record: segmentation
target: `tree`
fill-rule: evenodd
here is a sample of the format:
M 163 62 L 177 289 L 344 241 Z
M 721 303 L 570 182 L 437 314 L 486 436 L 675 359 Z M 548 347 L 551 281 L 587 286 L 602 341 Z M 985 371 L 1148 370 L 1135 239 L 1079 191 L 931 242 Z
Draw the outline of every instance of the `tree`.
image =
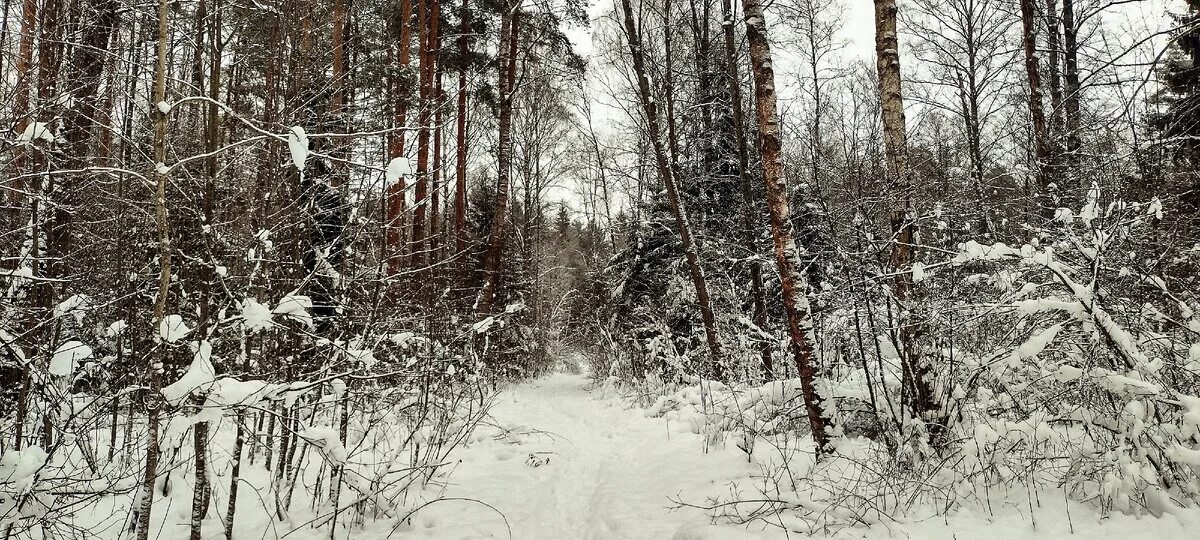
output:
M 801 269 L 800 253 L 795 240 L 790 215 L 787 184 L 783 174 L 782 151 L 782 136 L 776 104 L 774 69 L 761 0 L 743 0 L 743 8 L 754 80 L 759 146 L 767 195 L 776 262 L 782 285 L 783 301 L 788 321 L 788 331 L 793 358 L 800 376 L 804 401 L 809 424 L 818 452 L 825 452 L 829 442 L 821 399 L 815 388 L 815 369 L 810 335 L 813 327 L 808 300 L 808 283 Z
M 494 301 L 507 228 L 509 192 L 511 184 L 512 136 L 512 119 L 516 82 L 521 17 L 520 0 L 516 4 L 506 3 L 501 15 L 499 58 L 499 108 L 496 197 L 483 267 L 484 283 L 475 302 L 475 311 L 480 314 L 490 313 Z
M 876 50 L 884 146 L 886 153 L 889 219 L 892 233 L 891 248 L 891 265 L 895 275 L 893 279 L 893 293 L 902 310 L 902 317 L 911 298 L 913 280 L 911 271 L 916 224 L 911 202 L 912 182 L 908 161 L 908 148 L 901 80 L 895 0 L 875 0 Z M 924 364 L 917 341 L 918 328 L 909 311 L 908 319 L 899 320 L 899 340 L 905 397 L 901 402 L 907 404 L 917 418 L 936 409 L 932 388 L 932 370 Z
M 169 36 L 169 4 L 167 0 L 160 0 L 158 7 L 158 31 L 154 79 L 154 157 L 153 174 L 156 180 L 155 189 L 155 213 L 158 232 L 159 263 L 160 275 L 154 310 L 153 329 L 161 334 L 166 318 L 166 312 L 171 281 L 171 260 L 173 253 L 169 228 L 166 195 L 168 176 L 165 165 L 167 144 L 166 135 L 168 111 L 161 106 L 166 100 L 167 47 Z M 158 472 L 159 450 L 159 421 L 162 404 L 162 372 L 168 358 L 168 344 L 160 345 L 155 361 L 146 371 L 148 381 L 147 408 L 148 416 L 147 431 L 148 445 L 145 458 L 145 470 L 138 512 L 137 540 L 145 540 L 149 537 L 151 511 Z
M 405 140 L 408 100 L 411 93 L 412 77 L 409 71 L 411 38 L 412 0 L 400 0 L 401 5 L 398 20 L 392 24 L 393 28 L 399 27 L 391 33 L 398 38 L 398 72 L 393 82 L 398 95 L 393 101 L 393 128 L 399 130 L 389 138 L 389 159 L 402 157 L 405 150 Z M 407 190 L 405 178 L 402 174 L 396 182 L 387 187 L 387 223 L 388 269 L 389 275 L 395 276 L 402 269 Z
M 669 161 L 666 144 L 662 138 L 658 109 L 651 90 L 643 53 L 641 39 L 636 25 L 630 0 L 622 0 L 621 5 L 625 34 L 637 83 L 637 92 L 649 140 L 653 150 L 658 174 L 663 184 L 692 282 L 700 312 L 711 359 L 714 366 L 719 366 L 721 361 L 721 345 L 716 326 L 716 321 L 709 296 L 707 283 L 691 233 L 690 227 L 675 180 L 675 172 Z
M 1037 25 L 1035 17 L 1033 0 L 1021 0 L 1020 5 L 1022 24 L 1022 38 L 1028 86 L 1029 106 L 1034 142 L 1034 156 L 1036 167 L 1039 171 L 1049 156 L 1045 118 L 1041 94 L 1041 79 L 1037 49 L 1036 31 Z M 1043 192 L 1048 187 L 1047 177 L 1040 171 L 1037 175 L 1038 190 Z
M 949 112 L 959 119 L 966 147 L 969 186 L 976 201 L 985 201 L 991 191 L 986 174 L 992 163 L 991 149 L 997 145 L 990 125 L 1005 104 L 1000 89 L 1007 84 L 1008 64 L 1016 58 L 1006 42 L 1012 21 L 997 0 L 950 0 L 943 2 L 920 0 L 915 4 L 917 15 L 909 18 L 917 49 L 925 53 L 919 56 L 936 71 L 929 85 L 936 91 L 943 87 L 954 95 L 948 104 L 934 98 L 929 100 L 933 105 Z M 984 206 L 980 211 L 983 234 L 995 234 L 997 229 L 992 216 Z
M 758 253 L 757 201 L 754 196 L 753 180 L 749 167 L 749 154 L 747 137 L 744 126 L 744 114 L 742 108 L 741 79 L 738 73 L 738 56 L 736 48 L 731 0 L 722 0 L 722 18 L 730 24 L 723 24 L 724 52 L 724 64 L 729 90 L 729 98 L 737 150 L 737 173 L 739 178 L 743 202 L 742 225 L 745 241 L 751 253 Z M 752 314 L 754 324 L 760 328 L 767 327 L 767 315 L 761 264 L 756 257 L 750 264 Z M 768 343 L 760 343 L 759 348 L 764 371 L 768 377 L 772 376 L 774 371 L 771 349 Z M 784 222 L 791 223 L 784 217 Z

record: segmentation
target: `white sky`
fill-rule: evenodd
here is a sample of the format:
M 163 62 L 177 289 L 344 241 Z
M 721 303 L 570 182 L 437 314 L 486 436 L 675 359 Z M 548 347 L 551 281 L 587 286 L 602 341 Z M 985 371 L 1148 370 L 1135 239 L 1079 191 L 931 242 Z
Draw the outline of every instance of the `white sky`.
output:
M 1173 23 L 1166 15 L 1168 11 L 1179 13 L 1185 11 L 1184 0 L 1139 0 L 1126 4 L 1112 0 L 1076 0 L 1078 12 L 1091 12 L 1099 5 L 1118 4 L 1107 7 L 1100 19 L 1105 28 L 1120 43 L 1108 45 L 1109 51 L 1122 50 L 1125 46 L 1154 32 L 1171 27 Z M 856 60 L 874 60 L 874 15 L 873 0 L 841 0 L 843 24 L 839 37 L 846 45 L 838 52 L 839 62 L 846 63 Z M 597 129 L 602 135 L 608 131 L 606 118 L 620 118 L 622 111 L 605 105 L 608 99 L 594 83 L 595 78 L 604 78 L 605 74 L 596 72 L 603 67 L 593 64 L 589 68 L 587 91 L 599 93 L 587 97 L 597 106 L 593 108 Z M 593 50 L 591 30 L 583 28 L 569 28 L 565 30 L 578 53 L 586 58 Z M 588 12 L 593 21 L 613 11 L 618 0 L 591 0 Z M 775 50 L 778 74 L 786 79 L 795 71 L 789 68 L 793 64 L 789 52 L 778 46 Z M 1135 55 L 1126 56 L 1125 60 L 1149 60 L 1166 42 L 1165 36 L 1148 44 Z M 902 64 L 909 70 L 919 69 L 917 59 L 910 56 L 911 51 L 902 28 L 901 39 Z M 573 202 L 575 186 L 564 186 L 551 192 L 551 198 L 561 197 L 564 201 Z M 788 108 L 792 92 L 785 80 L 781 83 L 781 107 Z M 903 11 L 910 0 L 898 0 L 899 8 Z M 771 0 L 767 0 L 767 15 L 772 16 Z M 1132 67 L 1140 73 L 1145 73 L 1145 67 Z M 735 0 L 734 10 L 740 12 L 740 4 Z M 1020 29 L 1018 21 L 1013 29 Z M 1017 9 L 1014 1 L 1011 8 Z
M 873 0 L 841 0 L 845 6 L 844 16 L 845 22 L 841 37 L 847 43 L 846 54 L 852 57 L 865 58 L 873 55 L 874 41 Z M 1183 12 L 1183 0 L 1135 0 L 1134 2 L 1117 6 L 1110 9 L 1115 16 L 1109 18 L 1125 18 L 1128 22 L 1149 27 L 1157 27 L 1162 25 L 1166 11 Z M 585 56 L 591 53 L 592 47 L 590 29 L 570 28 L 566 33 L 573 43 L 577 52 Z M 616 0 L 591 0 L 588 12 L 592 19 L 614 9 Z M 1111 0 L 1076 0 L 1080 4 L 1089 4 L 1099 1 L 1110 4 Z M 900 9 L 904 8 L 905 0 L 898 0 Z M 767 12 L 771 11 L 768 0 Z

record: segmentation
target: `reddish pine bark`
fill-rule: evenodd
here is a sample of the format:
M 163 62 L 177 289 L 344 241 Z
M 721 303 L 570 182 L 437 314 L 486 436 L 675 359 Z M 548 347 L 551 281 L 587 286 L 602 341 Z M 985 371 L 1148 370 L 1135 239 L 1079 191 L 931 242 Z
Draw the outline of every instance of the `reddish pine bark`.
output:
M 387 188 L 387 217 L 388 273 L 393 276 L 400 272 L 403 260 L 404 242 L 403 236 L 407 186 L 405 177 L 401 177 L 397 182 Z M 406 74 L 397 86 L 398 95 L 394 97 L 395 107 L 394 127 L 401 130 L 391 139 L 392 144 L 389 150 L 389 159 L 402 156 L 404 152 L 407 115 L 407 99 L 411 92 Z M 412 5 L 411 0 L 401 0 L 401 13 L 398 60 L 401 70 L 406 71 L 410 61 L 410 52 Z

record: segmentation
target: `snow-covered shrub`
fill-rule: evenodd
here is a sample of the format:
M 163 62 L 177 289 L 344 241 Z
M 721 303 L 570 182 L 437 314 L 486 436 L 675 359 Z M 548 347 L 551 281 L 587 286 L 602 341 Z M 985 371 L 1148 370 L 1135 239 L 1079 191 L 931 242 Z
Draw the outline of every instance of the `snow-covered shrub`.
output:
M 997 481 L 1019 480 L 1065 486 L 1072 496 L 1123 512 L 1136 512 L 1144 508 L 1156 514 L 1200 500 L 1200 386 L 1200 302 L 1186 283 L 1200 258 L 1193 250 L 1155 244 L 1162 205 L 1128 203 L 1118 200 L 1102 206 L 1100 188 L 1093 186 L 1081 211 L 1058 210 L 1056 229 L 1036 234 L 1024 245 L 964 243 L 955 257 L 942 264 L 967 273 L 963 281 L 978 295 L 963 307 L 961 333 L 983 337 L 956 341 L 938 357 L 945 362 L 936 381 L 944 399 L 940 419 L 949 425 L 957 457 L 954 472 L 964 478 L 983 477 Z

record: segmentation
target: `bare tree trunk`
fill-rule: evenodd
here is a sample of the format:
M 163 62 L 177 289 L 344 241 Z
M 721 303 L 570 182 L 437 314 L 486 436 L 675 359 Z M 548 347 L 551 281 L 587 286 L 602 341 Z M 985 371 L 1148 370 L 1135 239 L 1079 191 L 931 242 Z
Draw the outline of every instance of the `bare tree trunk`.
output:
M 466 228 L 465 217 L 466 213 L 467 137 L 467 113 L 468 107 L 467 80 L 469 45 L 468 36 L 471 30 L 471 16 L 468 5 L 469 0 L 463 0 L 460 12 L 460 34 L 458 40 L 459 65 L 456 122 L 456 169 L 454 211 L 454 232 L 456 253 L 460 256 L 466 250 Z
M 911 296 L 912 276 L 910 269 L 913 259 L 912 247 L 915 237 L 915 226 L 911 200 L 912 180 L 908 165 L 908 153 L 897 36 L 897 12 L 895 0 L 875 0 L 876 43 L 877 65 L 887 172 L 889 217 L 892 233 L 891 264 L 894 270 L 893 291 L 902 313 L 908 313 L 904 306 Z M 930 371 L 921 360 L 917 343 L 917 324 L 911 320 L 900 320 L 900 350 L 905 392 L 912 392 L 911 409 L 917 417 L 934 409 Z
M 427 213 L 430 178 L 430 134 L 431 111 L 434 101 L 433 92 L 434 54 L 433 50 L 437 39 L 437 18 L 438 0 L 419 0 L 418 25 L 420 47 L 419 58 L 419 69 L 420 73 L 417 145 L 416 182 L 414 197 L 414 210 L 412 230 L 412 252 L 411 265 L 416 268 L 423 266 L 426 259 L 428 217 Z
M 1060 59 L 1061 52 L 1060 41 L 1060 18 L 1058 0 L 1046 0 L 1045 18 L 1047 30 L 1047 46 L 1048 72 L 1046 77 L 1051 97 L 1051 112 L 1047 135 L 1048 153 L 1048 162 L 1045 168 L 1051 182 L 1055 181 L 1058 157 L 1061 152 L 1061 146 L 1056 138 L 1062 136 L 1063 126 L 1063 99 L 1061 82 Z
M 722 17 L 729 24 L 723 24 L 725 66 L 729 87 L 729 93 L 732 111 L 732 119 L 738 154 L 738 171 L 744 207 L 742 214 L 742 223 L 744 240 L 748 249 L 752 255 L 758 255 L 757 228 L 755 224 L 758 219 L 757 205 L 753 195 L 753 179 L 749 169 L 749 154 L 747 137 L 744 127 L 744 117 L 734 29 L 731 0 L 722 0 Z M 767 322 L 761 262 L 757 256 L 752 256 L 749 267 L 751 282 L 752 320 L 760 328 L 765 328 Z M 758 346 L 764 374 L 769 378 L 774 378 L 774 370 L 771 343 L 763 342 Z
M 33 44 L 38 11 L 38 0 L 24 0 L 22 4 L 22 24 L 16 63 L 16 82 L 12 112 L 16 119 L 13 131 L 19 136 L 28 128 L 33 113 L 30 109 L 30 94 L 32 78 L 32 67 Z M 15 210 L 12 223 L 16 228 L 21 222 L 19 209 L 22 205 L 26 184 L 24 180 L 19 178 L 12 181 L 13 189 L 8 192 L 9 201 Z M 21 144 L 13 147 L 13 155 L 10 161 L 12 176 L 19 177 L 24 171 L 25 151 Z
M 394 124 L 400 131 L 391 139 L 390 158 L 400 157 L 404 153 L 407 110 L 407 100 L 411 91 L 408 82 L 407 71 L 410 61 L 410 55 L 412 0 L 401 0 L 401 17 L 399 33 L 399 62 L 401 69 L 405 72 L 398 85 L 398 95 L 396 99 Z M 388 187 L 387 206 L 387 244 L 390 248 L 388 252 L 388 274 L 393 275 L 399 273 L 403 265 L 405 204 L 407 187 L 405 178 L 401 176 L 396 183 Z
M 491 311 L 498 283 L 500 265 L 504 244 L 508 218 L 508 203 L 511 178 L 512 142 L 512 113 L 515 88 L 520 19 L 519 5 L 507 5 L 501 16 L 501 38 L 499 54 L 499 88 L 500 96 L 498 131 L 497 165 L 498 169 L 494 208 L 488 246 L 483 263 L 484 283 L 475 304 L 476 313 L 483 315 Z
M 96 123 L 100 87 L 105 65 L 104 56 L 108 51 L 109 40 L 117 22 L 117 2 L 113 0 L 88 0 L 84 6 L 84 29 L 79 46 L 75 48 L 71 63 L 71 73 L 75 83 L 73 105 L 66 113 L 64 120 L 64 129 L 68 147 L 66 153 L 72 161 L 71 168 L 82 168 L 87 166 L 92 150 L 89 146 Z
M 1043 192 L 1046 188 L 1046 177 L 1041 171 L 1048 158 L 1048 150 L 1045 117 L 1042 102 L 1040 73 L 1037 53 L 1036 28 L 1036 21 L 1034 11 L 1034 0 L 1020 0 L 1020 6 L 1022 21 L 1022 38 L 1029 91 L 1029 104 L 1034 140 L 1035 166 L 1038 190 Z
M 166 100 L 167 47 L 169 36 L 168 18 L 169 10 L 168 0 L 159 0 L 157 50 L 154 80 L 154 102 L 151 106 L 154 120 L 154 176 L 156 180 L 155 206 L 159 243 L 160 276 L 154 312 L 153 332 L 158 332 L 166 313 L 171 276 L 171 263 L 172 249 L 168 224 L 166 197 L 166 186 L 168 179 L 165 169 L 167 115 L 155 105 Z M 150 521 L 159 455 L 159 410 L 162 405 L 161 380 L 163 369 L 167 360 L 167 344 L 160 344 L 156 360 L 148 367 L 147 412 L 147 436 L 148 444 L 145 463 L 145 476 L 141 491 L 138 517 L 137 540 L 148 540 Z
M 773 64 L 761 0 L 743 0 L 743 9 L 754 81 L 759 144 L 776 258 L 781 281 L 784 307 L 787 314 L 791 349 L 801 382 L 801 386 L 812 435 L 819 453 L 824 452 L 829 442 L 821 399 L 815 388 L 815 373 L 812 343 L 809 337 L 814 330 L 807 296 L 808 283 L 803 271 L 790 217 L 789 193 L 783 172 L 781 127 L 777 110 Z
M 1066 148 L 1068 163 L 1075 163 L 1078 159 L 1077 153 L 1080 149 L 1080 110 L 1081 90 L 1078 66 L 1078 58 L 1079 46 L 1077 38 L 1078 32 L 1075 14 L 1075 0 L 1063 0 L 1062 22 L 1063 32 L 1065 97 L 1064 102 L 1066 129 Z
M 444 93 L 442 88 L 443 78 L 440 68 L 434 76 L 435 80 L 433 98 L 436 108 L 433 116 L 434 128 L 432 144 L 432 180 L 430 204 L 429 257 L 430 264 L 435 264 L 440 261 L 442 219 L 441 210 L 441 193 L 443 189 L 442 158 L 443 128 L 442 130 Z
M 211 489 L 207 460 L 209 425 L 206 421 L 194 425 L 193 441 L 195 480 L 191 520 L 191 540 L 201 540 L 203 521 L 207 514 L 211 501 Z M 209 102 L 205 121 L 205 152 L 210 155 L 205 161 L 205 184 L 203 196 L 203 210 L 204 224 L 209 227 L 214 221 L 213 209 L 216 190 L 216 179 L 218 172 L 217 150 L 220 145 L 220 121 L 217 104 Z M 222 48 L 220 0 L 216 0 L 215 9 L 210 22 L 199 16 L 200 24 L 209 23 L 208 32 L 210 36 L 208 95 L 214 102 L 220 99 Z M 212 291 L 217 277 L 212 268 L 206 267 L 201 270 L 204 276 L 201 286 L 201 309 L 198 334 L 200 341 L 207 339 L 208 327 L 211 323 Z M 197 71 L 202 69 L 202 51 L 197 49 Z M 204 34 L 202 26 L 197 29 L 198 34 Z M 203 43 L 203 37 L 197 37 L 197 43 Z
M 468 101 L 467 92 L 467 71 L 469 63 L 466 58 L 469 52 L 468 35 L 470 31 L 470 12 L 468 6 L 469 0 L 463 0 L 460 17 L 460 34 L 458 40 L 459 63 L 457 108 L 456 119 L 456 166 L 454 213 L 455 256 L 462 257 L 466 249 L 466 220 L 467 132 L 466 118 Z
M 349 14 L 348 13 L 347 0 L 334 0 L 332 8 L 332 25 L 331 34 L 332 56 L 332 92 L 329 110 L 330 124 L 334 131 L 344 131 L 346 127 L 346 90 L 349 83 L 348 74 L 346 46 L 346 37 Z M 339 187 L 345 184 L 348 171 L 344 163 L 339 160 L 331 160 L 331 185 Z M 331 153 L 335 158 L 345 158 L 343 146 L 339 144 Z
M 225 532 L 226 540 L 233 540 L 233 536 L 241 468 L 243 457 L 243 449 L 245 445 L 245 425 L 246 417 L 243 409 L 239 408 L 236 417 L 236 430 L 234 447 L 231 459 L 232 460 L 228 503 L 225 518 Z M 249 372 L 250 366 L 249 353 L 246 333 L 243 329 L 240 344 L 240 352 L 242 360 L 242 376 L 246 376 Z
M 654 149 L 656 165 L 669 202 L 680 239 L 681 248 L 684 253 L 697 298 L 708 345 L 713 363 L 720 364 L 722 357 L 721 345 L 717 332 L 715 316 L 712 308 L 706 280 L 691 233 L 685 209 L 679 195 L 672 166 L 669 161 L 660 126 L 656 102 L 652 93 L 645 64 L 640 36 L 634 20 L 631 0 L 621 0 L 625 32 L 627 37 L 642 110 L 647 124 L 648 136 Z

